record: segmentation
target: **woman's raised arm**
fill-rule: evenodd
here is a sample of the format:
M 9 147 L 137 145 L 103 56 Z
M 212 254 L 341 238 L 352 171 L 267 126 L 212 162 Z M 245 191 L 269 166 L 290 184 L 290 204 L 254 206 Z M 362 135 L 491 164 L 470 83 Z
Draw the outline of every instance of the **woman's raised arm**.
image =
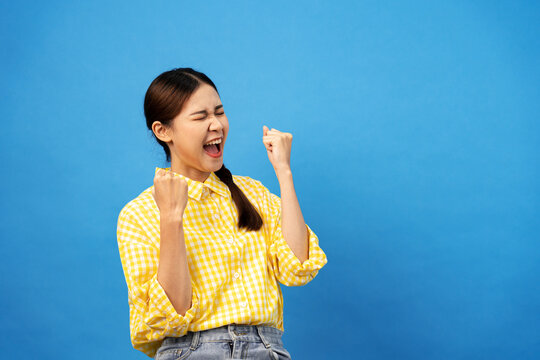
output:
M 191 278 L 188 266 L 182 219 L 187 202 L 188 194 L 188 186 L 186 181 L 180 177 L 176 177 L 169 171 L 160 170 L 156 172 L 152 194 L 160 211 L 160 250 L 158 270 L 158 280 L 178 314 L 183 316 L 191 306 L 192 294 Z

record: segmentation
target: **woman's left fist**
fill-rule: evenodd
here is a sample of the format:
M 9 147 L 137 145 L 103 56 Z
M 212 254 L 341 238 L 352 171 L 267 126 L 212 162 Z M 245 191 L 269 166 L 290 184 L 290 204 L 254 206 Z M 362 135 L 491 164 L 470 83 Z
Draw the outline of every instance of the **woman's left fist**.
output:
M 292 141 L 293 137 L 291 133 L 282 132 L 273 128 L 269 130 L 267 126 L 263 126 L 263 138 L 262 136 L 263 143 L 266 148 L 269 159 L 276 172 L 284 170 L 290 169 L 290 160 Z

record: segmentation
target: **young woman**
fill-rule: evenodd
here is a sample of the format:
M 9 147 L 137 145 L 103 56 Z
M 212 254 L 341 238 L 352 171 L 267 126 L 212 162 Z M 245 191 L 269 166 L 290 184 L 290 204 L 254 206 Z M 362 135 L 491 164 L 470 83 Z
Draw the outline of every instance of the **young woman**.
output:
M 289 286 L 303 285 L 312 280 L 327 261 L 314 232 L 305 224 L 295 192 L 290 164 L 292 134 L 264 127 L 262 141 L 280 184 L 281 198 L 273 194 L 259 181 L 246 176 L 234 175 L 224 166 L 223 157 L 229 126 L 216 86 L 207 76 L 190 68 L 179 68 L 162 73 L 149 85 L 144 102 L 144 111 L 148 128 L 165 151 L 170 168 L 156 168 L 153 185 L 125 205 L 119 214 L 117 234 L 120 255 L 129 293 L 131 340 L 135 348 L 156 359 L 291 359 L 281 340 L 283 332 L 283 299 L 279 283 Z

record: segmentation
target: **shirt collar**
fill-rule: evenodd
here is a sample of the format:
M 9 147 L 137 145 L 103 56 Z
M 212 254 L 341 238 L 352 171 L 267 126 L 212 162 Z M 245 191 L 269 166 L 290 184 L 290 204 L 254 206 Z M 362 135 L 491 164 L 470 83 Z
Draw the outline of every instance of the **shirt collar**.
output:
M 217 175 L 213 172 L 211 172 L 207 179 L 203 182 L 197 181 L 180 174 L 173 172 L 174 176 L 179 176 L 185 179 L 188 185 L 188 196 L 193 199 L 200 201 L 203 193 L 203 188 L 205 187 L 213 191 L 222 196 L 226 197 L 230 197 L 230 191 L 227 185 L 221 181 Z M 156 167 L 155 170 L 156 174 L 159 169 L 170 170 L 170 167 L 164 168 Z

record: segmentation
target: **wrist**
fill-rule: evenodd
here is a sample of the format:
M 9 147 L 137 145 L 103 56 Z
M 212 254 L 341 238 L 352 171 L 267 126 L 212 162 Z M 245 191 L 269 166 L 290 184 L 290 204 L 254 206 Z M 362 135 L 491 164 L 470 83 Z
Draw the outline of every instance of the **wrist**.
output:
M 276 177 L 277 175 L 278 180 L 292 178 L 292 172 L 290 168 L 285 166 L 284 167 L 278 168 L 275 169 Z
M 183 221 L 183 212 L 172 211 L 170 212 L 166 212 L 160 213 L 160 222 L 163 223 L 177 223 L 181 225 Z
M 279 166 L 274 168 L 276 174 L 281 175 L 287 175 L 292 173 L 291 168 L 289 165 L 281 165 Z

